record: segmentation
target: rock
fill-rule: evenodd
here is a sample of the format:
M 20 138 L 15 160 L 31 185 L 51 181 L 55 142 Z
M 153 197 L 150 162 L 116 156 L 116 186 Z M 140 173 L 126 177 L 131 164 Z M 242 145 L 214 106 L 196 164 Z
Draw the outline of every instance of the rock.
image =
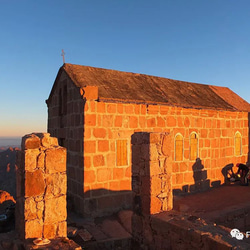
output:
M 8 192 L 1 190 L 0 191 L 0 204 L 1 204 L 6 201 L 10 201 L 9 200 L 14 202 L 15 203 L 16 202 L 14 198 L 13 199 L 13 195 L 12 197 Z
M 0 214 L 1 214 L 5 213 L 7 208 L 10 207 L 16 203 L 15 199 L 7 192 L 2 190 L 0 190 Z

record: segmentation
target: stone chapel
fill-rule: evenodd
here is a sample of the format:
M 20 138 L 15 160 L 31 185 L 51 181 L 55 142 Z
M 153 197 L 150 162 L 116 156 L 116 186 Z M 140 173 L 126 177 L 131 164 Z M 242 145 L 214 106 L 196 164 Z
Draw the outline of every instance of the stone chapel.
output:
M 49 96 L 46 101 L 48 108 L 48 132 L 59 140 L 59 144 L 67 148 L 67 175 L 68 197 L 74 205 L 75 210 L 86 216 L 98 216 L 107 215 L 122 209 L 131 208 L 133 197 L 133 186 L 136 178 L 133 178 L 133 168 L 138 168 L 134 171 L 144 171 L 145 167 L 140 160 L 140 155 L 150 154 L 150 152 L 137 151 L 132 145 L 133 134 L 143 132 L 160 132 L 168 135 L 167 149 L 168 165 L 168 171 L 171 175 L 171 185 L 175 193 L 183 193 L 194 192 L 207 189 L 224 183 L 223 169 L 230 164 L 248 161 L 249 149 L 249 120 L 250 104 L 228 88 L 194 83 L 141 74 L 131 73 L 66 63 L 59 70 Z M 158 190 L 162 188 L 159 183 Z

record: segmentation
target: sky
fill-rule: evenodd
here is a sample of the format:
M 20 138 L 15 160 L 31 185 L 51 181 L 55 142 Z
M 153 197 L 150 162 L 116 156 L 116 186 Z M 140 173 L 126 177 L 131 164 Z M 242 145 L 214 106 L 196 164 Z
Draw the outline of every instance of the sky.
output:
M 152 75 L 187 81 L 228 87 L 250 103 L 250 96 L 249 84 L 250 78 L 250 0 L 244 0 L 116 0 L 35 0 L 0 0 L 0 136 L 23 136 L 32 132 L 47 132 L 47 107 L 45 101 L 48 97 L 59 69 L 63 63 L 60 50 L 64 49 L 66 63 L 70 63 Z

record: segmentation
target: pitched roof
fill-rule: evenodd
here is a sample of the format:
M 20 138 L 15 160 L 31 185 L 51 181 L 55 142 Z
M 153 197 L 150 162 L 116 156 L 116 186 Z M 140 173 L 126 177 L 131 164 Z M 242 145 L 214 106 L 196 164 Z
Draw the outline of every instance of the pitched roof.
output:
M 62 69 L 65 71 L 77 87 L 98 86 L 98 94 L 100 100 L 116 100 L 124 102 L 136 102 L 156 104 L 161 104 L 191 108 L 200 108 L 239 111 L 250 111 L 250 104 L 244 100 L 228 88 L 194 83 L 147 75 L 143 74 L 139 74 L 99 68 L 70 64 L 63 64 Z

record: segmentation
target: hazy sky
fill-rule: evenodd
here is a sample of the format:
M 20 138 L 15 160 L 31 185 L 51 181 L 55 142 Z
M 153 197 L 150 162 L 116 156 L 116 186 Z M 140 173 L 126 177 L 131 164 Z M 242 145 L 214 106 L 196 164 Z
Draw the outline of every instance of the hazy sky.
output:
M 22 136 L 27 133 L 47 131 L 47 108 L 45 101 L 48 97 L 59 68 L 62 64 L 61 49 L 64 49 L 66 62 L 71 63 L 153 75 L 188 81 L 229 87 L 250 103 L 249 83 L 250 79 L 250 0 L 244 0 L 133 0 L 44 0 L 0 0 L 0 136 Z

